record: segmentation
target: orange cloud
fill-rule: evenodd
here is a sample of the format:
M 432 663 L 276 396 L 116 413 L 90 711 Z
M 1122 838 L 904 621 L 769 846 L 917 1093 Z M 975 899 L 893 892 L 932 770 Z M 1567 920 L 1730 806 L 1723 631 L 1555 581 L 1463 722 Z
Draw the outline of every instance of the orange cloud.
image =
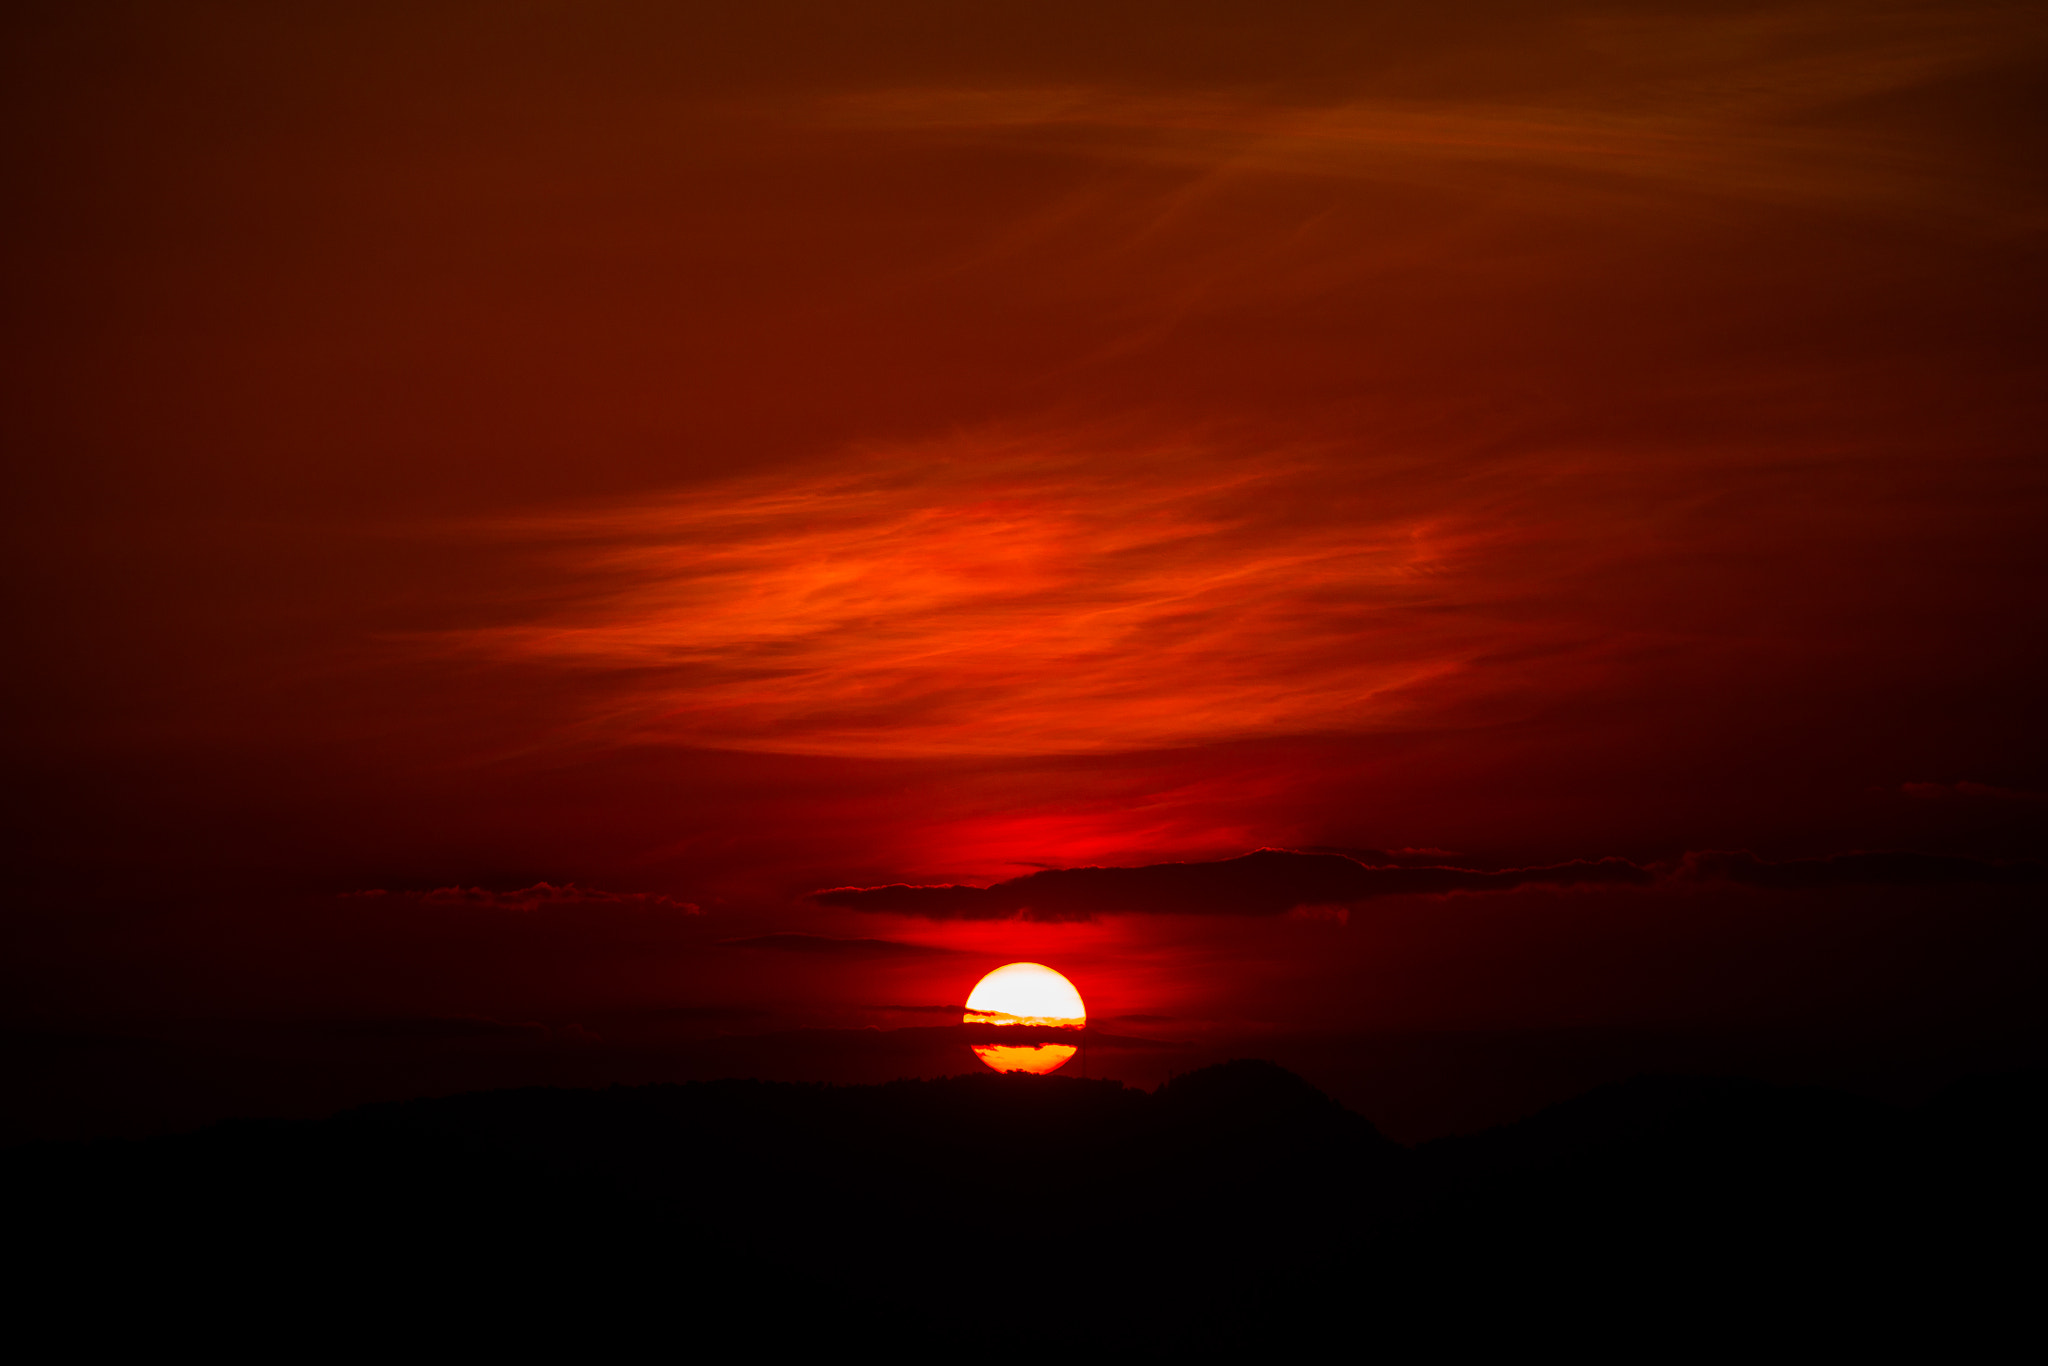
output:
M 2039 27 L 2021 6 L 1897 8 L 1854 18 L 1823 6 L 1721 14 L 1587 13 L 1576 15 L 1538 83 L 1477 98 L 1422 58 L 1397 75 L 1318 100 L 1249 89 L 988 83 L 881 88 L 833 95 L 817 103 L 814 116 L 830 128 L 987 143 L 1022 141 L 1102 160 L 1196 170 L 1208 181 L 1183 193 L 1181 204 L 1230 180 L 1272 174 L 1482 189 L 1493 202 L 1554 198 L 1559 181 L 1572 199 L 1604 201 L 1635 186 L 1785 204 L 1843 200 L 1919 213 L 1944 194 L 1972 197 L 1968 216 L 1980 218 L 2013 189 L 1927 140 L 1840 116 L 1931 85 L 1962 79 L 2039 42 Z M 2033 221 L 2024 211 L 2005 215 L 2015 227 Z M 1687 212 L 1686 201 L 1666 201 L 1665 209 Z
M 731 749 L 875 757 L 1106 752 L 1275 735 L 1376 729 L 1454 694 L 1475 660 L 1556 631 L 1487 610 L 1499 593 L 1481 572 L 1488 553 L 1523 533 L 1469 513 L 1436 515 L 1331 485 L 1318 462 L 1281 452 L 1249 461 L 1191 444 L 1109 452 L 1076 442 L 981 432 L 924 448 L 879 452 L 829 470 L 757 477 L 634 506 L 501 524 L 499 532 L 549 542 L 588 593 L 542 619 L 436 638 L 441 648 L 603 676 L 607 686 L 581 723 L 605 732 Z

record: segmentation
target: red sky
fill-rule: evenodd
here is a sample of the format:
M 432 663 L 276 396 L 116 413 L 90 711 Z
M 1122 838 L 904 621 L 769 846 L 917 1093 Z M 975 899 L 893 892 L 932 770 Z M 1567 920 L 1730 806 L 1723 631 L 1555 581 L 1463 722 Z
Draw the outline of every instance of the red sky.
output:
M 2036 889 L 2007 875 L 2044 852 L 2043 449 L 2048 24 L 2025 4 L 1525 4 L 406 4 L 18 7 L 7 20 L 6 430 L 12 875 L 6 1023 L 32 1075 L 18 1127 L 65 1133 L 510 1080 L 762 1073 L 853 1078 L 940 1066 L 912 1033 L 998 962 L 1039 958 L 1069 973 L 1105 1031 L 1187 1048 L 1101 1054 L 1136 1080 L 1213 1050 L 1277 1055 L 1406 1136 L 1504 1114 L 1620 1068 L 1709 1065 L 1868 1081 L 2039 1054 Z M 1262 847 L 1351 850 L 1361 862 L 1494 869 L 1626 857 L 1646 884 L 1400 895 L 1281 916 L 1109 906 L 1080 921 L 941 919 L 813 902 L 819 888 L 1002 881 L 1038 869 L 1222 860 Z M 1679 871 L 1700 850 L 1745 850 L 1770 863 L 1879 851 L 1949 856 L 1995 872 L 1910 888 L 1859 872 L 1804 891 Z

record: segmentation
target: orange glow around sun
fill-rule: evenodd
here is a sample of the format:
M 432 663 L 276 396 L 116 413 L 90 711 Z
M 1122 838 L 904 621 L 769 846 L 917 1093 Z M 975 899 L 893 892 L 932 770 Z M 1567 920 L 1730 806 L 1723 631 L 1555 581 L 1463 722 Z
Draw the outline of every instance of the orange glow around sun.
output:
M 962 1023 L 1045 1029 L 1084 1029 L 1086 1008 L 1073 984 L 1059 972 L 1035 962 L 1010 963 L 989 973 L 978 982 L 967 1001 Z M 984 1064 L 1000 1072 L 1052 1073 L 1070 1060 L 1078 1050 L 1075 1046 L 1057 1043 L 974 1045 L 973 1052 Z

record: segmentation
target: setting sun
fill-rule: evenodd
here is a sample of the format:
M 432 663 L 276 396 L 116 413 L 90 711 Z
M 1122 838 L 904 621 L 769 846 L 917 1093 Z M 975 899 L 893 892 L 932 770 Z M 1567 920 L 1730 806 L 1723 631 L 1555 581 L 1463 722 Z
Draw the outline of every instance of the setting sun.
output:
M 1061 973 L 1037 963 L 1019 962 L 1000 967 L 980 979 L 967 1001 L 962 1023 L 1015 1027 L 1034 1031 L 1050 1029 L 1079 1030 L 1086 1026 L 1085 1007 L 1075 986 Z M 984 1064 L 1000 1072 L 1021 1071 L 1043 1075 L 1057 1070 L 1075 1055 L 1077 1046 L 1059 1043 L 1036 1042 L 1013 1044 L 976 1044 L 973 1051 Z

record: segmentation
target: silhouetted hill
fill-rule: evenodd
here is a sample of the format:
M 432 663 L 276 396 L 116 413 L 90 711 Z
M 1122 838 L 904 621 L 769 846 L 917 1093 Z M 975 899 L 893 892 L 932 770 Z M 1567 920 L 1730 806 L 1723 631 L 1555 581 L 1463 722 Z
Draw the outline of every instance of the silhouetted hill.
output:
M 2022 1265 L 2001 1251 L 2043 1212 L 2038 1164 L 2048 1086 L 2038 1074 L 1975 1081 L 1912 1111 L 1827 1092 L 1718 1080 L 1652 1077 L 1601 1089 L 1513 1125 L 1408 1151 L 1283 1068 L 1242 1060 L 1180 1076 L 1151 1094 L 1112 1081 L 979 1075 L 856 1088 L 735 1081 L 598 1090 L 519 1089 L 367 1107 L 315 1123 L 242 1122 L 176 1138 L 21 1148 L 6 1158 L 9 1222 L 28 1285 L 47 1303 L 116 1303 L 175 1320 L 223 1294 L 349 1331 L 395 1311 L 470 1312 L 563 1324 L 599 1301 L 616 1322 L 662 1313 L 696 1324 L 772 1325 L 773 1334 L 948 1334 L 984 1315 L 1013 1334 L 1061 1336 L 1084 1322 L 1099 1340 L 1182 1346 L 1316 1333 L 1333 1321 L 1449 1341 L 1544 1323 L 1605 1331 L 1643 1314 L 1709 1334 L 1764 1311 L 1862 1315 L 1998 1293 Z

